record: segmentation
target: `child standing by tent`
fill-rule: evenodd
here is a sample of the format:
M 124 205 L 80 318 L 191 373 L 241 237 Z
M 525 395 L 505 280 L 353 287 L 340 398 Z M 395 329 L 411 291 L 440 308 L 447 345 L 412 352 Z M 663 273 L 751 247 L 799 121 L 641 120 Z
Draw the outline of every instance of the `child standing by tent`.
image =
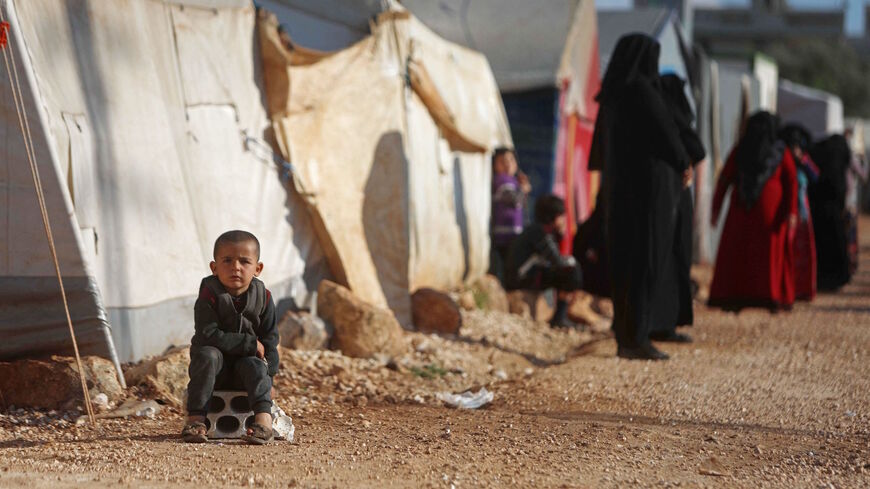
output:
M 270 293 L 257 278 L 262 271 L 259 242 L 253 234 L 245 231 L 228 231 L 217 238 L 214 247 L 214 260 L 209 264 L 213 274 L 202 280 L 198 299 L 195 304 L 195 334 L 191 340 L 187 410 L 189 416 L 181 435 L 185 442 L 207 442 L 205 418 L 214 389 L 222 387 L 241 388 L 247 390 L 250 407 L 255 415 L 254 422 L 242 438 L 252 444 L 264 444 L 272 440 L 271 396 L 272 378 L 278 370 L 278 337 L 275 308 Z
M 511 243 L 523 232 L 523 217 L 526 200 L 531 188 L 527 176 L 519 172 L 515 155 L 512 149 L 502 147 L 495 150 L 492 157 L 492 214 L 490 230 L 491 236 L 490 273 L 504 283 L 505 264 Z

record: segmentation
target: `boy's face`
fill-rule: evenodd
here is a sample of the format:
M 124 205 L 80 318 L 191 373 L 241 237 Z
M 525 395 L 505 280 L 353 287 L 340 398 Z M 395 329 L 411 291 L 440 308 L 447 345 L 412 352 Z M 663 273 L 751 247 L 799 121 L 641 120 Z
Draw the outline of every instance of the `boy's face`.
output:
M 565 214 L 561 214 L 554 220 L 554 228 L 560 235 L 564 236 L 567 230 L 567 219 Z
M 561 214 L 550 224 L 543 227 L 548 232 L 555 232 L 560 236 L 564 236 L 567 231 L 567 218 L 565 214 Z
M 236 243 L 224 243 L 219 246 L 214 260 L 209 264 L 213 274 L 218 277 L 220 282 L 231 295 L 238 296 L 247 291 L 253 278 L 259 276 L 263 268 L 263 264 L 258 261 L 258 252 L 256 244 L 252 240 Z
M 494 169 L 497 174 L 515 175 L 517 171 L 517 162 L 513 152 L 506 152 L 497 157 L 494 164 Z

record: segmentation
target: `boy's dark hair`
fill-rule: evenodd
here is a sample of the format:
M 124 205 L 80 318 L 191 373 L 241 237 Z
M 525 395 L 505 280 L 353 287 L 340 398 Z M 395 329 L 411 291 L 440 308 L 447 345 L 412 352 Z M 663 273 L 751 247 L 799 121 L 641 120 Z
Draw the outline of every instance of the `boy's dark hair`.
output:
M 221 245 L 231 243 L 236 244 L 251 241 L 256 245 L 257 258 L 259 261 L 260 253 L 260 244 L 257 238 L 252 233 L 241 230 L 232 230 L 222 233 L 216 240 L 214 244 L 213 254 L 214 258 L 217 258 L 218 249 Z
M 508 153 L 514 153 L 514 150 L 512 148 L 501 146 L 494 149 L 491 159 L 491 163 L 493 167 L 498 157 Z
M 561 215 L 565 213 L 565 205 L 563 199 L 553 194 L 548 194 L 540 197 L 536 200 L 534 211 L 535 222 L 545 225 L 551 224 Z

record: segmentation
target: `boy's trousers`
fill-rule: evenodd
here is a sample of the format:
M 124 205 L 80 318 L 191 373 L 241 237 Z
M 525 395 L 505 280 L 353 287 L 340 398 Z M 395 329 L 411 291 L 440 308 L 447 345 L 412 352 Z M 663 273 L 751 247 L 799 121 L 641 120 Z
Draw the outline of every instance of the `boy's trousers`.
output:
M 268 374 L 267 365 L 264 360 L 256 357 L 238 357 L 224 354 L 219 349 L 209 346 L 190 346 L 190 357 L 187 410 L 189 415 L 198 415 L 205 416 L 208 410 L 208 404 L 215 389 L 237 389 L 247 391 L 251 410 L 255 413 L 269 413 L 271 409 L 271 395 L 272 379 Z

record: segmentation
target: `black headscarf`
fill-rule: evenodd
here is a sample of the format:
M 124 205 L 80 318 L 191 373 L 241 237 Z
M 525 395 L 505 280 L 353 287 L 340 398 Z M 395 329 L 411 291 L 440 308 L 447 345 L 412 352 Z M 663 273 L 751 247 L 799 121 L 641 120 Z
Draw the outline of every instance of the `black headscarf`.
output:
M 789 123 L 782 127 L 779 133 L 779 138 L 782 139 L 789 148 L 796 146 L 800 148 L 804 153 L 809 152 L 812 145 L 812 137 L 809 131 L 802 125 L 798 123 Z
M 613 123 L 609 114 L 617 101 L 622 97 L 625 87 L 639 79 L 647 79 L 658 84 L 658 61 L 660 49 L 659 43 L 654 39 L 644 34 L 629 34 L 620 38 L 613 52 L 596 98 L 600 105 L 595 124 L 589 159 L 589 170 L 602 171 L 606 165 L 605 150 L 608 128 Z
M 601 104 L 607 104 L 620 98 L 625 87 L 640 78 L 645 78 L 652 81 L 657 80 L 660 49 L 659 42 L 646 34 L 635 33 L 625 35 L 619 39 L 611 57 L 598 94 L 595 99 Z
M 778 167 L 782 159 L 785 148 L 785 143 L 777 138 L 779 121 L 778 117 L 766 111 L 758 111 L 748 119 L 744 133 L 739 142 L 735 151 L 735 155 L 738 172 L 738 181 L 737 190 L 741 200 L 747 209 L 752 208 L 759 198 L 766 183 Z
M 692 126 L 695 116 L 686 96 L 684 87 L 685 83 L 680 77 L 674 74 L 661 75 L 660 81 L 662 92 L 680 132 L 680 138 L 693 164 L 702 160 L 707 155 L 703 145 Z

